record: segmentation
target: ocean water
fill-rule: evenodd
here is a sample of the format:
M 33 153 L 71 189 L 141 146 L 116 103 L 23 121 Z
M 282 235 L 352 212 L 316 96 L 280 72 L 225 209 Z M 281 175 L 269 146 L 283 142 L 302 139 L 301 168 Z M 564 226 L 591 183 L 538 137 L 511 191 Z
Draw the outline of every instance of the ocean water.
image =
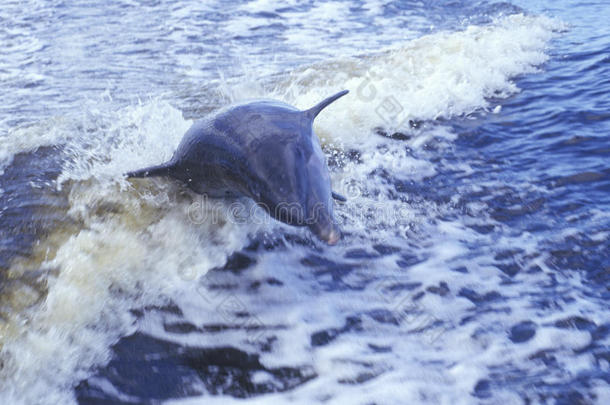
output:
M 7 0 L 0 9 L 0 401 L 4 404 L 440 404 L 610 404 L 610 96 L 610 5 L 607 1 L 469 2 L 418 1 L 222 2 L 120 0 L 115 2 Z M 268 220 L 247 200 L 245 213 L 227 201 L 203 199 L 170 179 L 125 180 L 121 173 L 167 160 L 192 122 L 232 102 L 271 97 L 305 109 L 343 88 L 351 92 L 317 117 L 314 127 L 329 161 L 333 188 L 349 198 L 334 208 L 344 234 L 339 245 L 327 247 L 306 231 Z

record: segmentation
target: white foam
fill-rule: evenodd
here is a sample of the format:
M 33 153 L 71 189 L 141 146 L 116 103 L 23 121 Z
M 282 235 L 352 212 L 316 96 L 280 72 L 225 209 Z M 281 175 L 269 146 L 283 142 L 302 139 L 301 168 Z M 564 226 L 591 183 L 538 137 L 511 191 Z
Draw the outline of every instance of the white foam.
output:
M 198 207 L 209 221 L 195 221 L 189 216 L 194 203 L 199 202 L 190 195 L 182 195 L 178 187 L 167 182 L 135 189 L 121 177 L 123 172 L 163 161 L 168 157 L 190 122 L 184 120 L 179 112 L 165 103 L 153 102 L 147 105 L 130 107 L 118 113 L 118 117 L 93 114 L 97 130 L 81 143 L 75 141 L 70 145 L 75 157 L 65 168 L 59 180 L 60 185 L 70 182 L 69 213 L 71 220 L 81 223 L 82 228 L 61 244 L 53 258 L 41 265 L 49 272 L 48 291 L 43 303 L 24 316 L 28 323 L 21 327 L 18 335 L 3 337 L 2 355 L 8 364 L 2 370 L 4 400 L 8 403 L 44 403 L 51 397 L 56 404 L 73 402 L 72 383 L 85 375 L 90 366 L 107 362 L 111 343 L 134 330 L 134 319 L 128 310 L 150 304 L 163 304 L 170 297 L 195 289 L 192 281 L 214 267 L 223 265 L 228 254 L 246 244 L 250 232 L 256 230 L 256 225 L 239 224 L 232 219 L 226 203 L 201 201 Z
M 293 97 L 298 107 L 306 108 L 337 91 L 348 89 L 352 92 L 329 107 L 316 121 L 316 128 L 321 138 L 340 144 L 357 145 L 371 136 L 371 130 L 376 127 L 386 128 L 389 133 L 408 130 L 409 120 L 430 120 L 442 117 L 446 118 L 488 108 L 488 97 L 504 98 L 519 91 L 512 79 L 519 74 L 532 73 L 548 58 L 545 52 L 547 43 L 562 26 L 556 21 L 543 17 L 514 15 L 500 19 L 490 26 L 471 26 L 460 32 L 442 32 L 425 36 L 378 55 L 355 58 L 340 58 L 320 66 L 313 66 L 291 77 L 289 87 L 277 95 L 289 99 Z
M 527 235 L 509 235 L 496 241 L 469 229 L 465 218 L 453 221 L 441 219 L 450 209 L 445 204 L 428 201 L 407 203 L 391 198 L 393 186 L 374 171 L 381 168 L 399 180 L 422 180 L 436 173 L 435 165 L 427 157 L 424 146 L 438 138 L 448 148 L 456 135 L 430 123 L 418 132 L 408 128 L 408 120 L 427 120 L 464 114 L 488 108 L 487 96 L 505 97 L 518 91 L 512 77 L 533 71 L 546 60 L 545 47 L 556 25 L 546 18 L 510 16 L 488 26 L 470 27 L 463 31 L 426 36 L 389 51 L 357 58 L 341 58 L 294 72 L 272 92 L 251 83 L 229 89 L 232 99 L 258 96 L 280 98 L 306 109 L 339 89 L 348 88 L 352 93 L 329 107 L 316 122 L 316 131 L 329 145 L 361 149 L 361 163 L 347 162 L 345 167 L 333 174 L 333 184 L 351 199 L 337 210 L 349 240 L 324 253 L 337 260 L 356 245 L 368 248 L 376 241 L 414 249 L 425 261 L 404 270 L 391 255 L 378 267 L 369 267 L 367 260 L 352 260 L 360 265 L 342 280 L 349 285 L 366 285 L 362 291 L 325 291 L 320 288 L 328 278 L 294 270 L 307 251 L 260 252 L 257 265 L 240 276 L 236 296 L 267 325 L 283 325 L 271 352 L 260 354 L 265 366 L 312 365 L 319 377 L 285 394 L 273 394 L 248 400 L 252 403 L 314 403 L 326 398 L 328 403 L 377 402 L 386 404 L 410 402 L 468 403 L 475 383 L 487 374 L 487 366 L 513 360 L 525 365 L 531 353 L 558 338 L 565 349 L 579 348 L 587 342 L 583 333 L 572 331 L 555 332 L 541 328 L 530 342 L 516 347 L 506 339 L 506 331 L 516 322 L 529 318 L 543 325 L 545 315 L 515 304 L 509 314 L 499 311 L 477 314 L 477 322 L 458 323 L 477 309 L 468 299 L 456 295 L 461 288 L 473 288 L 482 293 L 498 289 L 502 278 L 488 254 L 501 247 L 516 247 L 534 253 L 539 243 Z M 224 319 L 197 291 L 197 278 L 225 262 L 227 255 L 248 243 L 248 235 L 265 227 L 232 222 L 225 202 L 205 202 L 204 212 L 219 212 L 220 222 L 196 224 L 187 216 L 194 197 L 168 182 L 149 180 L 129 183 L 121 178 L 123 172 L 167 160 L 190 122 L 167 103 L 155 100 L 119 111 L 93 111 L 84 117 L 79 138 L 28 135 L 22 144 L 15 144 L 13 134 L 8 136 L 6 158 L 44 143 L 67 138 L 72 157 L 58 181 L 69 190 L 70 218 L 81 226 L 43 266 L 51 272 L 46 301 L 28 315 L 19 335 L 6 338 L 1 352 L 10 359 L 3 371 L 3 400 L 8 403 L 71 403 L 73 382 L 86 377 L 91 367 L 108 361 L 110 344 L 136 328 L 130 308 L 176 300 L 188 321 L 198 325 Z M 373 307 L 394 312 L 402 297 L 381 294 L 370 281 L 386 277 L 402 282 L 421 282 L 421 290 L 444 281 L 452 287 L 447 296 L 428 294 L 416 304 L 415 316 L 395 324 L 373 321 L 367 314 Z M 139 327 L 161 337 L 195 345 L 227 344 L 248 351 L 257 350 L 241 330 L 230 330 L 203 338 L 170 335 L 154 324 Z M 325 347 L 311 349 L 310 335 L 324 328 L 342 328 L 347 315 L 360 315 L 364 331 L 344 334 Z M 281 279 L 284 286 L 258 294 L 246 291 L 251 282 L 270 277 Z M 375 127 L 411 133 L 415 137 L 404 143 L 372 135 Z M 362 384 L 338 384 L 339 379 L 353 379 L 370 364 L 378 376 Z M 375 110 L 391 96 L 401 108 L 395 120 Z M 534 294 L 517 278 L 516 285 L 502 286 L 502 295 Z M 231 398 L 206 396 L 176 403 L 229 403 L 242 402 Z M 386 354 L 371 351 L 368 343 L 392 347 Z M 583 369 L 592 359 L 582 357 L 573 371 Z M 468 247 L 479 246 L 480 256 L 473 257 Z M 450 270 L 460 266 L 468 267 L 468 275 Z M 337 7 L 333 6 L 329 19 L 340 17 Z M 546 281 L 545 272 L 527 280 Z M 439 324 L 430 324 L 429 314 L 433 314 Z M 507 402 L 515 398 L 505 392 Z
M 0 135 L 0 174 L 11 163 L 15 155 L 19 153 L 29 152 L 43 146 L 49 146 L 64 143 L 70 136 L 70 134 L 74 129 L 73 123 L 63 118 L 52 118 L 44 122 L 34 125 L 26 125 L 9 130 L 5 136 Z

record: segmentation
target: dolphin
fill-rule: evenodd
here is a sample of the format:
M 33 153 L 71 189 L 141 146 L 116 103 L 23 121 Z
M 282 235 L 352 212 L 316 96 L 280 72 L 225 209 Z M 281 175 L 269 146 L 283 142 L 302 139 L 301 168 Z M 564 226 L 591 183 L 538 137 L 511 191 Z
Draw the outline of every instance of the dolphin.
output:
M 313 130 L 313 121 L 324 108 L 349 92 L 344 90 L 322 101 L 310 109 L 302 111 L 288 104 L 272 100 L 258 100 L 230 106 L 209 117 L 195 122 L 185 134 L 172 158 L 166 163 L 126 173 L 126 177 L 137 178 L 156 176 L 167 176 L 180 180 L 195 192 L 214 198 L 230 198 L 247 197 L 253 200 L 275 219 L 293 226 L 306 226 L 320 239 L 333 246 L 342 236 L 333 214 L 333 199 L 345 201 L 344 197 L 332 191 L 328 167 L 318 139 Z

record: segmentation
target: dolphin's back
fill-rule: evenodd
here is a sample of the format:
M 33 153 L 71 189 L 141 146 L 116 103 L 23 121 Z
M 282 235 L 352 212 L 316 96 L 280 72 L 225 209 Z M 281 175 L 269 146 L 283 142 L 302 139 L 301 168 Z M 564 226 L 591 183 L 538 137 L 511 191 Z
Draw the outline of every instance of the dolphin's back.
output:
M 240 186 L 244 183 L 243 177 L 248 176 L 249 170 L 247 162 L 247 156 L 231 134 L 231 128 L 219 129 L 215 123 L 216 119 L 204 119 L 194 123 L 192 127 L 188 130 L 169 163 L 173 169 L 170 175 L 185 182 L 190 188 L 199 193 L 204 193 L 212 197 L 222 197 L 246 194 L 247 190 Z
M 289 144 L 298 145 L 305 141 L 311 143 L 310 139 L 301 139 L 303 129 L 311 131 L 311 123 L 302 112 L 286 104 L 277 102 L 257 101 L 227 108 L 211 118 L 198 121 L 188 130 L 169 164 L 177 169 L 171 175 L 186 181 L 196 192 L 203 192 L 212 196 L 227 195 L 226 189 L 240 190 L 242 194 L 254 197 L 271 190 L 263 190 L 269 172 L 282 172 L 282 168 L 274 166 L 279 154 Z

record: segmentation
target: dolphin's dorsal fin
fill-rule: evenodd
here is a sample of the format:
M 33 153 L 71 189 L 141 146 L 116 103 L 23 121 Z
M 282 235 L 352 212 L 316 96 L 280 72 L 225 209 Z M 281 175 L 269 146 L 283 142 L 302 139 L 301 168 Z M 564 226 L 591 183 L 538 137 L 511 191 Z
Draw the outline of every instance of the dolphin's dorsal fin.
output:
M 345 95 L 350 91 L 344 90 L 336 94 L 327 98 L 318 104 L 311 108 L 305 111 L 305 113 L 312 121 L 320 112 L 322 110 L 330 104 L 339 98 Z

